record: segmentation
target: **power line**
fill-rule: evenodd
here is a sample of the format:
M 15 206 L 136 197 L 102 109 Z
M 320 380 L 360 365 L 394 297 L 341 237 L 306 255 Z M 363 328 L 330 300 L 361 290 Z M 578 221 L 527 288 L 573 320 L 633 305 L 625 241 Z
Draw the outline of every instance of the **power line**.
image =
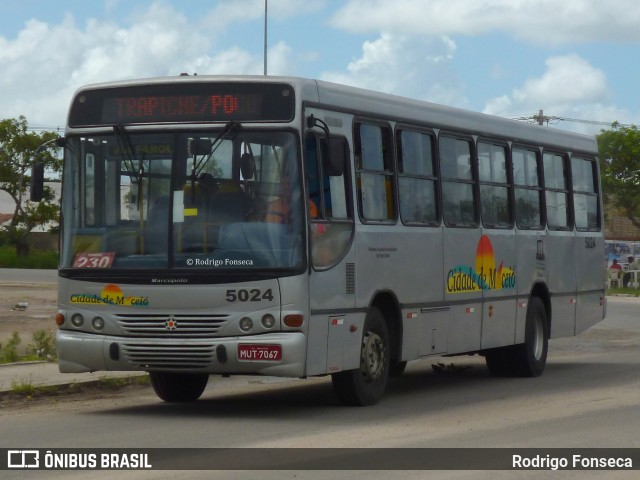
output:
M 513 118 L 516 120 L 533 122 L 542 125 L 556 124 L 563 121 L 578 123 L 611 127 L 615 124 L 622 127 L 629 127 L 632 125 L 615 122 L 607 122 L 592 120 L 572 118 L 569 117 L 553 116 L 544 115 L 543 110 L 539 110 L 538 114 Z
M 64 127 L 57 126 L 41 125 L 30 125 L 27 127 L 27 131 L 36 132 L 49 132 L 53 131 L 57 133 L 61 133 L 64 132 Z

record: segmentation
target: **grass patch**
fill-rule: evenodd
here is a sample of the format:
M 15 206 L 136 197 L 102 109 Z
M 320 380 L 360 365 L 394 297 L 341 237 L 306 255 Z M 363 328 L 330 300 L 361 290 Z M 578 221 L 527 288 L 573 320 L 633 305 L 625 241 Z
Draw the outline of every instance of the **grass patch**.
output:
M 128 388 L 145 387 L 150 385 L 150 380 L 148 375 L 135 375 L 137 376 L 115 378 L 106 376 L 102 377 L 95 381 L 89 382 L 75 382 L 64 385 L 35 385 L 29 380 L 14 381 L 11 386 L 11 390 L 6 392 L 0 392 L 0 404 L 7 404 L 17 400 L 28 401 L 42 398 L 55 397 L 71 396 L 84 393 L 87 394 L 95 394 L 107 391 L 114 392 Z
M 0 268 L 14 268 L 37 269 L 57 269 L 58 265 L 59 255 L 55 252 L 35 249 L 31 248 L 29 255 L 25 257 L 18 257 L 13 246 L 5 245 L 0 246 Z
M 50 362 L 55 361 L 56 356 L 55 341 L 55 336 L 52 331 L 42 330 L 38 330 L 32 334 L 33 343 L 29 344 L 26 349 L 26 353 L 23 355 L 18 352 L 18 347 L 22 341 L 18 332 L 14 331 L 10 339 L 4 345 L 0 344 L 0 363 L 10 363 L 30 361 L 45 360 Z
M 606 294 L 609 295 L 622 295 L 638 297 L 640 296 L 640 288 L 626 288 L 618 287 L 620 288 L 615 287 L 617 288 L 610 288 L 606 290 Z

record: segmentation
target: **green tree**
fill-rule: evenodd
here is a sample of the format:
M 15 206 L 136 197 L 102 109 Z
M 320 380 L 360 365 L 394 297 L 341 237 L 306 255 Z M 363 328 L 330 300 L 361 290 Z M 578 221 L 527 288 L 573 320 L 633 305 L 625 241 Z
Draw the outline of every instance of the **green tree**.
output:
M 636 125 L 624 126 L 614 122 L 611 130 L 602 130 L 598 140 L 603 189 L 606 204 L 621 211 L 636 227 L 640 228 L 640 131 Z
M 2 227 L 5 241 L 15 247 L 17 256 L 26 256 L 29 252 L 28 237 L 31 231 L 37 226 L 45 225 L 50 222 L 56 222 L 56 229 L 59 216 L 59 206 L 55 202 L 55 196 L 52 189 L 45 187 L 42 202 L 34 203 L 29 201 L 29 194 L 31 167 L 36 153 L 39 161 L 43 162 L 47 172 L 58 173 L 62 170 L 62 161 L 54 154 L 58 148 L 54 142 L 57 137 L 56 132 L 47 132 L 39 133 L 29 132 L 27 121 L 22 115 L 18 119 L 7 119 L 0 121 L 0 189 L 8 193 L 14 201 L 15 205 L 13 216 L 10 222 Z

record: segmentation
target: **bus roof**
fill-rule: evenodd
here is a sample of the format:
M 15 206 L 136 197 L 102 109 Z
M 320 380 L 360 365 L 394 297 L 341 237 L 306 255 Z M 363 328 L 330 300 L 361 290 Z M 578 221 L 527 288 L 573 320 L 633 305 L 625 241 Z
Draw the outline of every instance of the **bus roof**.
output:
M 163 84 L 223 82 L 274 83 L 288 83 L 296 89 L 297 102 L 320 106 L 327 109 L 346 112 L 365 117 L 382 118 L 408 124 L 425 126 L 450 131 L 509 140 L 519 143 L 541 145 L 597 155 L 597 145 L 595 137 L 472 111 L 375 91 L 318 80 L 296 77 L 244 75 L 182 75 L 173 77 L 160 77 L 118 81 L 87 85 L 78 89 L 74 97 L 84 91 L 91 90 Z

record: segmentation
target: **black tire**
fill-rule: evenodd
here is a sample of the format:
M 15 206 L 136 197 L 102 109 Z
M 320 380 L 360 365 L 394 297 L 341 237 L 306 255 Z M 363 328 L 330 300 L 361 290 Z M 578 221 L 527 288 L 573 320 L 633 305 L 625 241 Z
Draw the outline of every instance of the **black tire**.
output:
M 343 404 L 353 406 L 367 406 L 377 404 L 384 393 L 389 376 L 390 353 L 388 332 L 385 320 L 380 310 L 375 307 L 371 307 L 366 317 L 361 345 L 361 355 L 360 368 L 332 374 L 333 387 L 338 397 Z
M 196 401 L 202 394 L 207 384 L 209 376 L 208 374 L 187 374 L 167 372 L 149 372 L 151 383 L 154 390 L 158 397 L 167 402 L 185 402 Z
M 529 302 L 526 319 L 525 332 L 525 343 L 514 346 L 513 353 L 513 370 L 515 375 L 526 377 L 536 377 L 541 375 L 545 369 L 548 350 L 548 340 L 549 336 L 548 327 L 547 313 L 543 303 L 538 297 L 532 297 Z
M 502 347 L 484 351 L 485 360 L 489 371 L 492 375 L 501 377 L 510 376 L 514 374 L 512 367 L 512 355 L 513 346 Z
M 483 352 L 487 366 L 491 374 L 497 376 L 510 376 L 533 377 L 540 376 L 545 368 L 548 349 L 548 324 L 546 310 L 541 300 L 537 297 L 532 297 L 528 306 L 525 327 L 525 342 L 521 344 L 487 350 Z
M 397 377 L 401 376 L 404 372 L 406 368 L 407 364 L 407 361 L 393 361 L 390 363 L 389 372 L 389 376 L 392 377 Z

